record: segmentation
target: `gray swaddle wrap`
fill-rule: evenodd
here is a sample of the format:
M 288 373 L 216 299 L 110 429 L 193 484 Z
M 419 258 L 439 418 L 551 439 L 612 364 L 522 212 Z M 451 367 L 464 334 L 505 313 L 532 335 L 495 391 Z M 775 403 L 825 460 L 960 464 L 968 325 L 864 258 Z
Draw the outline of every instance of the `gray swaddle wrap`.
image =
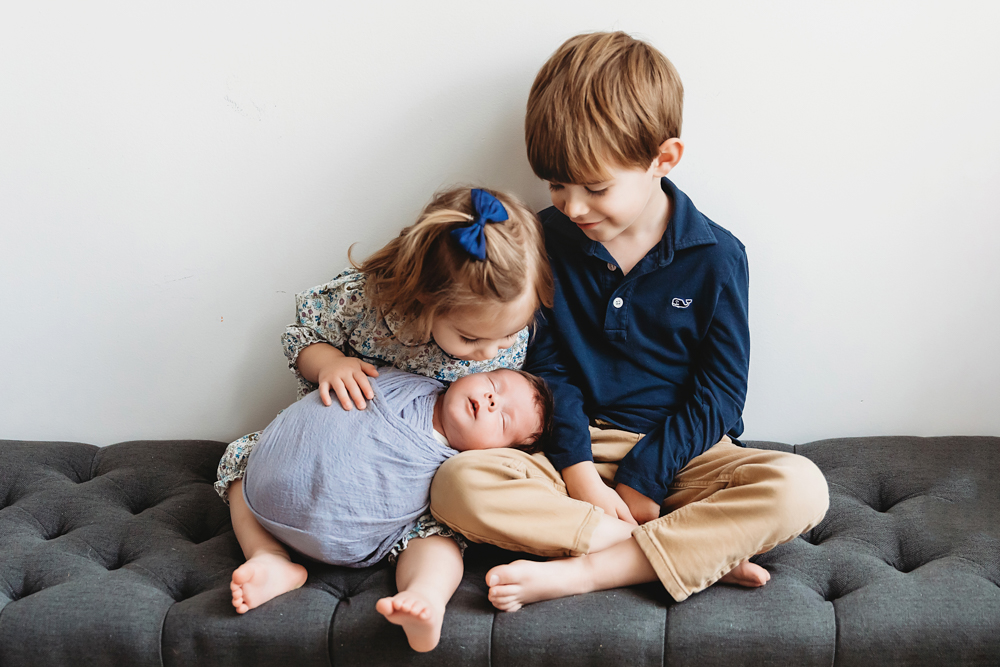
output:
M 338 565 L 364 568 L 382 559 L 428 508 L 431 479 L 442 462 L 457 452 L 434 438 L 432 422 L 434 402 L 445 385 L 432 379 L 389 368 L 370 380 L 375 396 L 364 410 L 345 410 L 335 401 L 329 408 L 323 405 L 316 390 L 282 412 L 262 433 L 259 442 L 250 455 L 243 484 L 244 499 L 260 523 L 279 540 L 313 559 Z

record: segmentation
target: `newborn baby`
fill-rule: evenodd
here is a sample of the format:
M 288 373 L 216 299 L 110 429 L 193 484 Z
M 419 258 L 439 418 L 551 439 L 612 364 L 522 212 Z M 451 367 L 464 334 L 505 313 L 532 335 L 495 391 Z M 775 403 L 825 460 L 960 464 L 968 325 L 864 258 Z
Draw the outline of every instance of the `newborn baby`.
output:
M 261 525 L 281 542 L 314 559 L 336 565 L 364 568 L 381 560 L 397 545 L 405 549 L 405 536 L 419 537 L 418 520 L 428 511 L 430 483 L 439 465 L 451 456 L 463 450 L 533 445 L 547 428 L 551 415 L 552 397 L 542 380 L 521 371 L 501 370 L 464 376 L 447 387 L 435 380 L 389 368 L 369 380 L 375 395 L 365 410 L 348 410 L 323 405 L 316 391 L 284 410 L 263 432 L 248 462 L 242 490 L 247 505 Z

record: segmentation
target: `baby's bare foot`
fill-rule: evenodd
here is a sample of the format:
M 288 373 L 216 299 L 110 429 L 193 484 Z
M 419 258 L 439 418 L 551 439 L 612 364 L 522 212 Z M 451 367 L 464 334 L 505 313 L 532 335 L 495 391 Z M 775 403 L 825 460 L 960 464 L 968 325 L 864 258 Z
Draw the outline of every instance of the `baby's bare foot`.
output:
M 301 587 L 307 579 L 307 572 L 305 568 L 282 557 L 271 553 L 263 553 L 254 556 L 233 572 L 231 585 L 232 603 L 237 612 L 242 614 L 282 594 Z
M 401 591 L 394 596 L 380 599 L 376 604 L 376 610 L 392 623 L 399 625 L 403 628 L 412 649 L 418 652 L 426 652 L 435 648 L 439 642 L 443 620 L 444 608 L 439 607 L 423 595 L 414 591 Z
M 494 606 L 503 611 L 514 611 L 529 603 L 588 592 L 593 589 L 592 580 L 586 562 L 586 557 L 577 557 L 543 562 L 520 560 L 508 564 L 495 567 L 488 571 L 486 578 L 489 588 L 489 599 Z
M 719 582 L 747 587 L 759 587 L 764 585 L 770 580 L 770 573 L 762 567 L 745 560 L 721 578 Z

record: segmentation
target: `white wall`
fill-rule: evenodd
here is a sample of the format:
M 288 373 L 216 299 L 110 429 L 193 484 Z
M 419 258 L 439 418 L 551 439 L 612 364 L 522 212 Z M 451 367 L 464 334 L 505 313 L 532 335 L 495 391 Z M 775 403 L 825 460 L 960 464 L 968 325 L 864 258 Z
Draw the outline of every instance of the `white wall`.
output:
M 1000 9 L 981 2 L 499 2 L 299 3 L 93 2 L 3 3 L 0 16 L 0 438 L 77 440 L 104 445 L 127 439 L 196 438 L 227 440 L 262 426 L 295 395 L 277 337 L 293 315 L 293 293 L 333 277 L 346 263 L 346 247 L 356 241 L 359 257 L 374 250 L 410 221 L 436 187 L 471 181 L 515 191 L 539 208 L 547 202 L 523 155 L 522 113 L 536 68 L 566 37 L 585 30 L 623 29 L 653 42 L 675 62 L 686 85 L 685 159 L 672 176 L 704 212 L 742 238 L 750 253 L 753 356 L 746 420 L 748 437 L 800 442 L 826 437 L 872 434 L 1000 434 L 999 270 L 1000 92 Z

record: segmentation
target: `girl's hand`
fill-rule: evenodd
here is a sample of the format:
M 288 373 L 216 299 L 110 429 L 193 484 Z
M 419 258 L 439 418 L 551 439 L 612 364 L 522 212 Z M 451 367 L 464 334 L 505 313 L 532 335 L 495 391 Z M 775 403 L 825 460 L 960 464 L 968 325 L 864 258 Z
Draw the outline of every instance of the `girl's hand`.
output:
M 626 503 L 632 515 L 639 525 L 658 518 L 660 513 L 660 505 L 653 500 L 630 487 L 623 484 L 617 484 L 615 491 L 618 496 Z
M 344 410 L 351 410 L 354 404 L 361 410 L 366 408 L 365 399 L 371 400 L 375 396 L 367 377 L 378 377 L 379 373 L 374 365 L 352 357 L 342 356 L 332 359 L 319 370 L 317 380 L 321 399 L 325 406 L 332 405 L 331 390 L 335 393 Z

